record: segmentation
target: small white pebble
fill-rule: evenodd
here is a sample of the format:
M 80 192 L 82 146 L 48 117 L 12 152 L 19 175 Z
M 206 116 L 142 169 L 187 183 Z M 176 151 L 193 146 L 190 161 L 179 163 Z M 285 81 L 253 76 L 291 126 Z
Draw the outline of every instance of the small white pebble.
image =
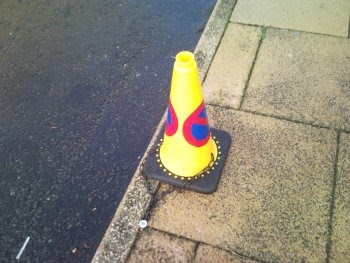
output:
M 147 221 L 145 220 L 141 220 L 139 224 L 139 225 L 141 228 L 145 228 L 147 225 Z

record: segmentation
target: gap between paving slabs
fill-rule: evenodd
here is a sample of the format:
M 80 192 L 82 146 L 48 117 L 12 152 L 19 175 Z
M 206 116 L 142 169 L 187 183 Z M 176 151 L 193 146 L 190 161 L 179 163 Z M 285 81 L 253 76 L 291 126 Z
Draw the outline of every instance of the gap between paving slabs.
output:
M 350 259 L 350 245 L 349 241 L 350 237 L 350 232 L 349 228 L 350 220 L 350 209 L 349 205 L 350 201 L 350 195 L 349 191 L 350 187 L 350 134 L 345 133 L 341 133 L 339 140 L 339 150 L 337 168 L 335 176 L 333 199 L 334 203 L 332 211 L 332 215 L 330 229 L 330 237 L 328 249 L 329 249 L 328 262 L 341 262 L 345 259 Z
M 335 194 L 337 186 L 338 174 L 339 153 L 340 145 L 340 140 L 341 132 L 337 130 L 336 152 L 334 164 L 334 172 L 332 186 L 331 199 L 330 203 L 331 203 L 329 212 L 328 231 L 328 239 L 326 245 L 326 262 L 328 263 L 330 258 L 331 253 L 330 253 L 332 246 L 332 241 L 334 222 L 334 214 L 335 198 Z

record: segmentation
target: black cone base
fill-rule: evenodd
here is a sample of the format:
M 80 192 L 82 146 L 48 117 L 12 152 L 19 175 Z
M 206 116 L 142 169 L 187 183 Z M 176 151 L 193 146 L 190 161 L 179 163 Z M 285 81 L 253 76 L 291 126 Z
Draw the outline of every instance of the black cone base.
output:
M 211 128 L 212 137 L 217 144 L 218 148 L 218 157 L 213 168 L 204 173 L 204 177 L 200 177 L 197 179 L 188 180 L 186 177 L 182 180 L 173 176 L 168 175 L 168 171 L 164 172 L 164 167 L 160 167 L 159 162 L 157 162 L 156 152 L 152 153 L 146 160 L 143 167 L 143 172 L 149 179 L 153 179 L 158 181 L 164 183 L 170 184 L 180 188 L 184 188 L 190 190 L 201 193 L 208 194 L 215 192 L 218 186 L 222 170 L 224 166 L 225 162 L 230 146 L 231 142 L 231 138 L 230 134 L 225 131 L 220 130 Z

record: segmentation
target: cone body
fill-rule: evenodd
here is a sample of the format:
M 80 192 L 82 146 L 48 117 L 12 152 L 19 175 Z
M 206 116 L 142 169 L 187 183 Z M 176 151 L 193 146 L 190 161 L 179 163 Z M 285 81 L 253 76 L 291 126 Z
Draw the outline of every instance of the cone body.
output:
M 217 147 L 210 133 L 201 87 L 197 66 L 193 54 L 184 50 L 177 55 L 173 70 L 166 128 L 163 142 L 160 148 L 160 159 L 165 168 L 169 170 L 172 174 L 183 177 L 192 177 L 201 173 L 204 169 L 213 164 L 217 157 Z

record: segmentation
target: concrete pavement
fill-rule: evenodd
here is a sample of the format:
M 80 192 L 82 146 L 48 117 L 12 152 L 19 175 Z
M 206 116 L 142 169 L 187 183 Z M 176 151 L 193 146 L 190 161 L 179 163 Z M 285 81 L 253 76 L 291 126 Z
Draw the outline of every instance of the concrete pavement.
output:
M 350 262 L 350 256 L 350 189 L 350 50 L 349 27 L 350 2 L 345 0 L 330 1 L 240 1 L 223 1 L 219 0 L 196 51 L 202 79 L 204 94 L 211 126 L 228 131 L 233 139 L 229 154 L 217 192 L 209 196 L 187 191 L 175 191 L 163 197 L 152 210 L 149 225 L 146 229 L 138 229 L 137 224 L 151 201 L 151 192 L 155 191 L 158 196 L 170 187 L 166 185 L 147 184 L 141 174 L 137 172 L 95 257 L 94 262 L 104 262 L 109 260 L 133 262 Z M 161 136 L 159 127 L 150 146 Z

